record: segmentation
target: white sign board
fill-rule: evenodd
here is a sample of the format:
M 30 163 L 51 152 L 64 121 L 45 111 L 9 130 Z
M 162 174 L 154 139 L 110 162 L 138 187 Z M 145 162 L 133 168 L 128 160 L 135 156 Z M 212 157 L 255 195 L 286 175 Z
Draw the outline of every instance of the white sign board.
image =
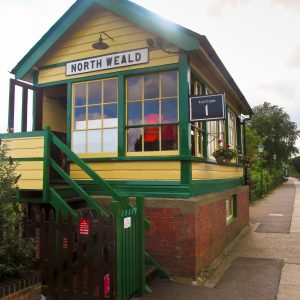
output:
M 131 217 L 128 217 L 124 218 L 124 229 L 130 228 L 131 226 Z
M 66 63 L 66 74 L 67 76 L 98 71 L 128 66 L 148 63 L 149 59 L 149 52 L 147 47 L 142 49 L 138 49 L 124 52 L 110 54 L 86 59 Z

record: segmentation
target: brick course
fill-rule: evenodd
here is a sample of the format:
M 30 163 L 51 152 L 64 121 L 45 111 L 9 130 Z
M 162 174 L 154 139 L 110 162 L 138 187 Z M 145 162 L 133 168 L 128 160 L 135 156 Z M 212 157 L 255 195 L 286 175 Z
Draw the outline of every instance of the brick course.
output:
M 196 278 L 200 271 L 207 266 L 217 257 L 222 253 L 222 251 L 248 223 L 249 218 L 248 187 L 241 187 L 239 188 L 190 199 L 146 199 L 146 215 L 151 222 L 151 228 L 146 237 L 146 248 L 161 264 L 175 276 L 190 278 Z M 233 194 L 237 194 L 237 217 L 230 224 L 226 225 L 226 198 Z

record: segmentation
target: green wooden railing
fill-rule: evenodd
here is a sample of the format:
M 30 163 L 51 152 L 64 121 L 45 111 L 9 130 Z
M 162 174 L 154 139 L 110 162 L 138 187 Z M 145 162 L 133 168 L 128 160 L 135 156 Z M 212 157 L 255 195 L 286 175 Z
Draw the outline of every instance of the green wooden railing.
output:
M 110 216 L 98 205 L 82 187 L 78 184 L 51 158 L 51 148 L 52 143 L 66 155 L 67 160 L 74 163 L 89 176 L 93 183 L 101 187 L 107 194 L 113 198 L 110 209 L 115 219 L 116 225 L 116 269 L 117 299 L 120 300 L 126 299 L 135 293 L 144 294 L 145 290 L 150 291 L 150 289 L 145 282 L 145 262 L 156 267 L 161 278 L 169 278 L 170 274 L 159 265 L 145 250 L 145 237 L 144 230 L 150 228 L 150 222 L 146 219 L 144 214 L 145 206 L 144 197 L 136 197 L 136 207 L 132 207 L 129 202 L 129 198 L 121 195 L 96 173 L 51 131 L 49 127 L 44 127 L 45 141 L 44 166 L 44 201 L 50 201 L 55 208 L 65 216 L 71 213 L 74 221 L 77 220 L 77 214 L 63 199 L 50 184 L 50 168 L 53 168 L 62 178 L 86 203 L 90 207 L 102 215 L 106 220 Z
M 116 227 L 116 280 L 117 300 L 121 300 L 126 299 L 136 293 L 143 295 L 146 289 L 145 274 L 145 251 L 144 216 L 144 197 L 140 197 L 136 199 L 136 207 L 132 207 L 127 209 L 122 209 L 119 203 L 114 200 L 111 204 L 111 210 L 114 216 L 116 224 L 115 229 Z
M 93 183 L 99 186 L 110 196 L 121 205 L 122 209 L 130 208 L 128 197 L 123 197 L 96 173 L 52 132 L 51 133 L 50 127 L 45 127 L 44 130 L 45 139 L 44 152 L 44 181 L 43 198 L 44 202 L 50 202 L 57 210 L 61 211 L 65 218 L 70 213 L 76 221 L 76 213 L 64 200 L 50 185 L 50 168 L 52 167 L 73 190 L 85 201 L 88 206 L 92 208 L 97 212 L 103 215 L 108 220 L 108 215 L 101 206 L 96 203 L 90 196 L 90 195 L 83 190 L 80 185 L 75 182 L 51 157 L 51 150 L 52 144 L 65 154 L 67 159 L 78 166 L 89 176 Z

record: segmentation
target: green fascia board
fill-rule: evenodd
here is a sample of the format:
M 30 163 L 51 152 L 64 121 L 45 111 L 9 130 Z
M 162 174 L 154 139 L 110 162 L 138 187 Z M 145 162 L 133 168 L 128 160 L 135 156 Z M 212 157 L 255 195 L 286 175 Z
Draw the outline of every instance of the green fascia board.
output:
M 70 8 L 49 30 L 33 47 L 12 70 L 11 73 L 15 74 L 16 79 L 22 79 L 46 53 L 78 19 L 94 3 L 98 4 L 131 21 L 141 27 L 166 39 L 185 51 L 191 51 L 199 49 L 199 39 L 202 36 L 194 32 L 172 22 L 168 21 L 161 17 L 127 0 L 77 0 Z
M 24 77 L 33 67 L 59 39 L 77 20 L 90 6 L 94 1 L 90 0 L 77 0 L 71 7 L 49 30 L 33 47 L 23 58 L 12 70 L 11 73 L 15 74 L 16 79 L 20 79 Z

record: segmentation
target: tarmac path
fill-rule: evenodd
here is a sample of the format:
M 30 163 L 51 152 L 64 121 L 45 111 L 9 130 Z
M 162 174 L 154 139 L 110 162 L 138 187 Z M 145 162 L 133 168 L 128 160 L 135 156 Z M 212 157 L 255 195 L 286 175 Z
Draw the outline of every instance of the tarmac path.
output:
M 144 296 L 144 300 L 197 300 L 265 300 L 300 300 L 300 184 L 297 180 L 290 178 L 287 182 L 261 200 L 255 202 L 250 208 L 250 220 L 254 225 L 228 249 L 223 254 L 223 259 L 216 270 L 203 286 L 192 286 L 169 281 L 158 280 L 151 283 L 152 293 Z

